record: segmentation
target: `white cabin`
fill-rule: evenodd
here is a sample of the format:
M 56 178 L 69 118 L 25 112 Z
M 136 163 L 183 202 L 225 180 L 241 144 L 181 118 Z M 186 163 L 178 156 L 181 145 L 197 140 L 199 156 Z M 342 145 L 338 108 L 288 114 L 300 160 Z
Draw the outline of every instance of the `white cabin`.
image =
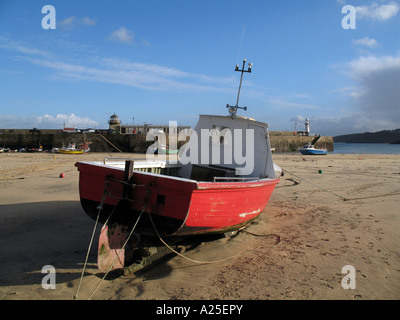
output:
M 211 181 L 211 177 L 234 177 L 275 178 L 274 164 L 273 163 L 268 131 L 268 124 L 256 121 L 252 119 L 244 117 L 218 116 L 212 115 L 201 115 L 198 122 L 190 137 L 189 142 L 184 145 L 179 152 L 181 167 L 180 176 L 191 179 L 203 181 Z

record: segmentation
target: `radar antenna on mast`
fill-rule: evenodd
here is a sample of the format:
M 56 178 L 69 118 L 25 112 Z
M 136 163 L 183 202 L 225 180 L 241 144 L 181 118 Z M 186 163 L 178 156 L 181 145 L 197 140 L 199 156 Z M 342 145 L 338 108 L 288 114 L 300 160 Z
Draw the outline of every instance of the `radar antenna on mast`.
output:
M 246 61 L 246 59 L 244 59 L 242 69 L 239 69 L 239 67 L 240 66 L 236 65 L 235 70 L 241 72 L 241 76 L 240 81 L 238 92 L 236 105 L 234 106 L 232 106 L 228 104 L 227 103 L 226 108 L 229 108 L 229 113 L 231 116 L 232 117 L 236 117 L 237 109 L 240 109 L 247 110 L 247 107 L 239 107 L 239 99 L 241 88 L 243 76 L 243 73 L 246 72 L 251 73 L 251 68 L 253 64 L 252 63 L 248 63 L 248 69 L 246 70 L 244 70 Z

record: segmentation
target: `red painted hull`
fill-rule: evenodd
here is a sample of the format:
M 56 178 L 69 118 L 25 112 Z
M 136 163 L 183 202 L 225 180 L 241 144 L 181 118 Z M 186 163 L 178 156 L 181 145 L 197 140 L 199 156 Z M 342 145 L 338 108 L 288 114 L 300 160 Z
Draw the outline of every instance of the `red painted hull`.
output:
M 158 230 L 164 236 L 181 236 L 209 233 L 218 233 L 236 230 L 250 223 L 264 210 L 279 179 L 262 179 L 258 181 L 236 182 L 202 182 L 156 174 L 134 171 L 130 182 L 137 186 L 124 188 L 124 170 L 105 166 L 80 162 L 76 164 L 80 173 L 79 186 L 81 202 L 86 213 L 94 219 L 98 212 L 97 205 L 103 200 L 103 207 L 101 221 L 103 221 L 113 212 L 112 218 L 118 223 L 128 225 L 135 223 L 138 215 L 146 205 L 145 211 L 151 214 Z M 138 226 L 138 232 L 150 230 L 149 220 L 145 218 Z

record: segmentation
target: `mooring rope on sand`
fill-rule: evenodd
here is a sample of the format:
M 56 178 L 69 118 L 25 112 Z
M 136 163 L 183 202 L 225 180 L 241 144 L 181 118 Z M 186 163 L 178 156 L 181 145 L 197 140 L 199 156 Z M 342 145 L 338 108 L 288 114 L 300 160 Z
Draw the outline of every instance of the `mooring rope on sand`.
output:
M 78 300 L 79 298 L 79 293 L 85 270 L 87 265 L 88 258 L 92 244 L 95 232 L 97 228 L 98 221 L 100 213 L 97 216 L 97 217 L 94 228 L 92 234 L 91 241 L 90 239 L 89 247 L 87 251 L 86 257 L 82 271 L 77 291 L 74 297 L 74 300 Z
M 347 201 L 352 200 L 333 192 L 330 190 L 324 188 L 316 184 L 301 177 L 293 173 L 286 169 L 283 169 L 283 170 L 300 179 L 310 184 L 315 186 L 320 189 L 324 191 L 332 194 L 344 200 L 345 201 Z
M 89 300 L 92 298 L 94 294 L 100 286 L 102 282 L 106 277 L 113 267 L 116 262 L 119 258 L 120 251 L 121 252 L 122 252 L 129 241 L 140 219 L 142 214 L 147 206 L 147 202 L 146 202 L 142 209 L 136 222 L 134 226 L 130 232 L 125 242 L 107 271 L 104 275 L 99 281 L 96 287 L 91 294 L 88 299 Z M 92 235 L 89 245 L 84 265 L 81 276 L 76 295 L 74 296 L 74 300 L 78 300 L 79 298 L 79 293 L 82 281 L 86 267 L 88 258 L 91 248 L 95 232 L 97 228 L 98 221 L 102 207 L 103 206 L 99 205 L 99 209 L 95 224 Z M 104 224 L 105 225 L 107 225 L 107 223 L 114 212 L 117 206 L 116 206 L 109 216 Z
M 84 273 L 86 269 L 88 259 L 96 230 L 97 230 L 97 225 L 99 220 L 100 214 L 103 208 L 104 201 L 105 201 L 107 197 L 112 197 L 112 195 L 107 190 L 108 181 L 106 179 L 103 188 L 103 193 L 101 201 L 97 208 L 98 209 L 98 213 L 95 222 L 88 248 L 85 260 L 80 279 L 76 294 L 75 293 L 74 300 L 78 300 L 79 298 L 79 293 L 84 274 Z M 115 211 L 117 207 L 116 205 L 109 215 L 103 225 L 107 225 L 108 222 Z M 105 276 L 108 274 L 112 267 L 115 263 L 119 256 L 119 253 L 113 262 L 110 268 L 107 272 Z M 140 215 L 133 229 L 134 230 L 146 205 L 147 205 L 147 202 L 146 202 Z M 95 291 L 96 291 L 100 284 L 96 287 Z M 88 298 L 90 299 L 94 293 L 94 291 L 91 296 Z M 100 282 L 105 278 L 106 277 L 104 277 Z M 131 231 L 131 235 L 132 233 L 134 231 Z M 126 244 L 125 242 L 124 247 Z
M 241 254 L 237 254 L 233 256 L 228 257 L 223 259 L 212 261 L 203 261 L 195 260 L 185 256 L 182 254 L 178 252 L 171 247 L 163 240 L 154 224 L 153 220 L 150 213 L 147 211 L 148 214 L 151 222 L 156 233 L 160 241 L 171 251 L 181 257 L 185 259 L 194 263 L 203 264 L 209 264 L 221 262 L 231 259 L 240 255 Z
M 259 234 L 251 232 L 246 230 L 243 230 L 241 231 L 249 234 L 253 236 L 260 237 L 265 237 L 263 238 L 271 237 L 275 237 L 275 245 L 279 244 L 281 242 L 281 238 L 280 235 L 271 233 L 272 234 Z
M 146 202 L 142 210 L 139 215 L 138 219 L 137 219 L 135 224 L 128 236 L 125 242 L 122 247 L 119 251 L 113 262 L 110 266 L 106 273 L 104 275 L 99 281 L 98 284 L 91 294 L 88 299 L 89 301 L 93 296 L 94 294 L 100 286 L 103 281 L 107 276 L 108 274 L 112 269 L 115 263 L 119 257 L 120 252 L 122 252 L 129 241 L 139 221 L 144 210 L 147 205 L 147 203 Z
M 286 169 L 281 168 L 283 169 L 283 170 L 296 177 L 303 181 L 304 181 L 328 193 L 332 194 L 346 201 L 362 200 L 376 198 L 384 197 L 389 196 L 396 195 L 400 194 L 400 192 L 398 191 L 394 191 L 387 193 L 379 195 L 366 196 L 364 197 L 348 198 L 338 194 L 330 190 L 324 188 L 314 183 L 295 174 Z
M 76 294 L 75 293 L 74 300 L 78 300 L 79 298 L 79 293 L 84 274 L 84 273 L 86 269 L 88 259 L 93 241 L 100 215 L 101 211 L 102 211 L 104 202 L 109 194 L 106 192 L 106 188 L 109 181 L 105 181 L 105 183 L 103 189 L 104 190 L 101 201 L 97 208 L 98 209 L 98 213 L 96 218 L 95 223 L 87 252 L 85 260 L 80 279 Z M 106 224 L 114 212 L 116 207 L 115 207 L 110 214 L 105 223 Z

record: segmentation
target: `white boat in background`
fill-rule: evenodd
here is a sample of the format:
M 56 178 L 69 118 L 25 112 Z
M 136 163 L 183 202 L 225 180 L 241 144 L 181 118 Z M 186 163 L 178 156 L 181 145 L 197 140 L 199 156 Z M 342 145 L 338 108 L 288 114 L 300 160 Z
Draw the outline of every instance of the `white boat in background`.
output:
M 311 143 L 307 143 L 304 147 L 299 150 L 301 154 L 306 155 L 326 155 L 327 153 L 327 149 L 318 149 L 314 147 L 316 143 L 320 140 L 321 136 L 316 136 L 312 141 Z
M 77 149 L 75 143 L 69 143 L 66 147 L 62 147 L 59 151 L 60 153 L 65 154 L 82 154 L 83 152 L 83 150 Z
M 313 144 L 308 144 L 303 147 L 303 148 L 299 150 L 303 155 L 326 155 L 327 153 L 327 149 L 316 149 Z

